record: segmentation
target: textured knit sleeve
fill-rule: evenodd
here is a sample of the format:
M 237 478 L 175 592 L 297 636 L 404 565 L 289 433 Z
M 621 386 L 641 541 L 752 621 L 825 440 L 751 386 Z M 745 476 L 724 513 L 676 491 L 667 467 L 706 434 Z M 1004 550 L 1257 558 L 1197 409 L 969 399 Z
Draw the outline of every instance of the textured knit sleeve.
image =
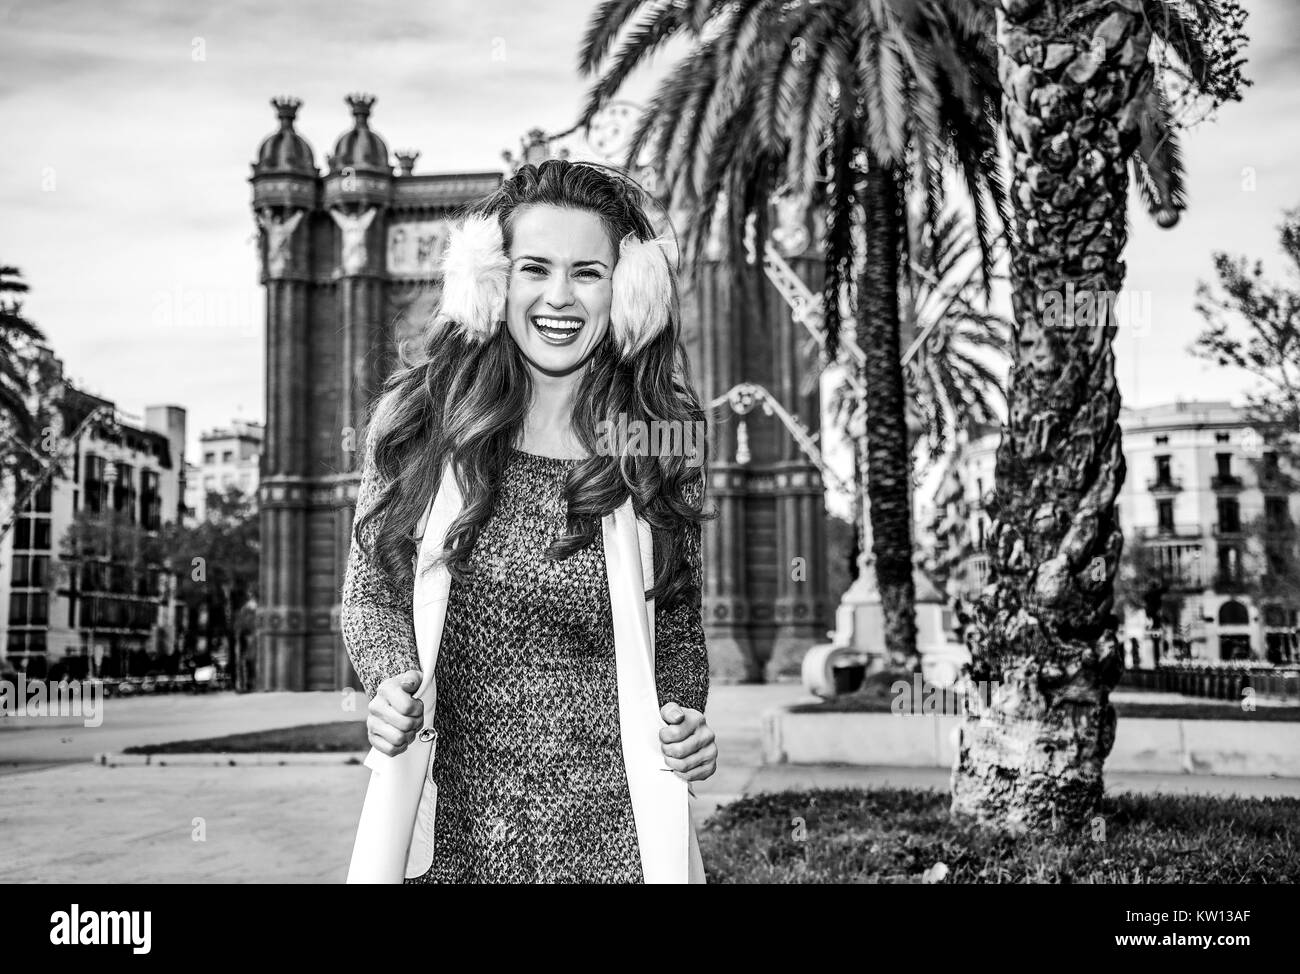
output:
M 660 707 L 671 701 L 704 713 L 709 690 L 710 672 L 701 614 L 701 595 L 703 584 L 701 533 L 699 524 L 692 524 L 688 529 L 685 553 L 691 572 L 694 589 L 670 608 L 662 609 L 657 599 L 655 609 L 655 675 Z M 685 489 L 685 497 L 694 505 L 699 505 L 703 492 L 703 478 L 689 482 Z
M 399 587 L 359 544 L 355 525 L 373 505 L 384 485 L 371 453 L 367 450 L 355 505 L 354 523 L 341 600 L 341 629 L 349 657 L 369 696 L 373 697 L 379 685 L 385 680 L 411 669 L 420 670 L 413 623 L 413 580 Z M 367 542 L 373 541 L 376 525 L 373 521 L 365 525 L 364 535 Z

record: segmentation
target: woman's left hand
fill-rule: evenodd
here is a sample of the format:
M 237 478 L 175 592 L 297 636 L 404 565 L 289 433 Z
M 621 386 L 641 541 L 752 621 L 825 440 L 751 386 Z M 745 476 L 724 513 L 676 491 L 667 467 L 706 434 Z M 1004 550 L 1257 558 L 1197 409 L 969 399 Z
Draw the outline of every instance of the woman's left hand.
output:
M 688 781 L 704 780 L 713 775 L 716 769 L 717 751 L 714 732 L 708 727 L 703 713 L 669 701 L 661 710 L 661 715 L 669 725 L 660 729 L 661 747 L 669 766 L 681 777 Z

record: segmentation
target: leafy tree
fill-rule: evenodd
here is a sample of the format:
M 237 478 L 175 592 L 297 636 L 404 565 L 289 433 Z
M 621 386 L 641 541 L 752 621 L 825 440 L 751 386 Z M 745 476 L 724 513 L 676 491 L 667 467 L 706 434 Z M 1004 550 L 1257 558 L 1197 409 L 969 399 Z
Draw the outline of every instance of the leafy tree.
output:
M 1194 354 L 1225 367 L 1241 369 L 1256 379 L 1256 387 L 1247 394 L 1247 412 L 1253 423 L 1292 459 L 1300 462 L 1300 287 L 1267 279 L 1261 262 L 1217 252 L 1212 255 L 1218 280 L 1218 290 L 1203 282 L 1198 284 L 1196 308 L 1208 324 L 1191 349 Z M 1300 271 L 1300 208 L 1287 211 L 1278 229 L 1282 252 L 1293 272 Z
M 239 612 L 257 591 L 259 560 L 259 525 L 254 499 L 231 486 L 224 494 L 208 491 L 205 520 L 193 525 L 171 523 L 165 526 L 162 543 L 169 571 L 176 577 L 176 597 L 186 608 L 186 626 L 182 638 L 186 653 L 199 656 L 203 663 L 214 646 L 223 643 L 238 652 L 244 643 L 239 638 Z M 206 651 L 199 651 L 201 637 Z M 238 658 L 231 661 L 238 667 Z

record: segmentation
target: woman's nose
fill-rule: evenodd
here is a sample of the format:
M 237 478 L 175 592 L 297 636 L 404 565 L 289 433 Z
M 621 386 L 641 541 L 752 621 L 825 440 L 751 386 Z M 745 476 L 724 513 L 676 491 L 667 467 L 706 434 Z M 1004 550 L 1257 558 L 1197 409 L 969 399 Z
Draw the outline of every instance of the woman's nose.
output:
M 559 309 L 567 306 L 573 302 L 573 286 L 567 274 L 553 274 L 546 290 L 546 300 L 553 307 Z

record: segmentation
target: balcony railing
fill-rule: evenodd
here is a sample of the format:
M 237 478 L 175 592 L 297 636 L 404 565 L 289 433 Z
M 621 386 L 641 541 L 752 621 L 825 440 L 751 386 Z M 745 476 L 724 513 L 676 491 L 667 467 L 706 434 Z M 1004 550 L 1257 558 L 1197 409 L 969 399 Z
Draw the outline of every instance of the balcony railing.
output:
M 1184 539 L 1189 540 L 1200 539 L 1203 533 L 1202 529 L 1195 525 L 1159 525 L 1155 527 L 1142 527 L 1136 529 L 1138 535 L 1145 539 Z
M 1198 541 L 1191 543 L 1164 543 L 1152 545 L 1149 550 L 1151 574 L 1175 589 L 1194 590 L 1204 586 L 1204 562 L 1202 544 Z
M 1239 476 L 1231 474 L 1216 474 L 1211 476 L 1211 486 L 1212 490 L 1240 490 L 1242 487 L 1242 481 Z
M 1239 571 L 1228 572 L 1218 571 L 1213 577 L 1213 587 L 1218 591 L 1232 591 L 1242 589 L 1245 583 L 1243 572 Z
M 1215 537 L 1239 537 L 1243 532 L 1242 526 L 1240 522 L 1231 523 L 1227 525 L 1217 522 L 1212 526 L 1212 530 Z
M 1156 478 L 1148 480 L 1148 488 L 1151 493 L 1174 493 L 1183 490 L 1181 479 L 1168 476 L 1157 476 Z

